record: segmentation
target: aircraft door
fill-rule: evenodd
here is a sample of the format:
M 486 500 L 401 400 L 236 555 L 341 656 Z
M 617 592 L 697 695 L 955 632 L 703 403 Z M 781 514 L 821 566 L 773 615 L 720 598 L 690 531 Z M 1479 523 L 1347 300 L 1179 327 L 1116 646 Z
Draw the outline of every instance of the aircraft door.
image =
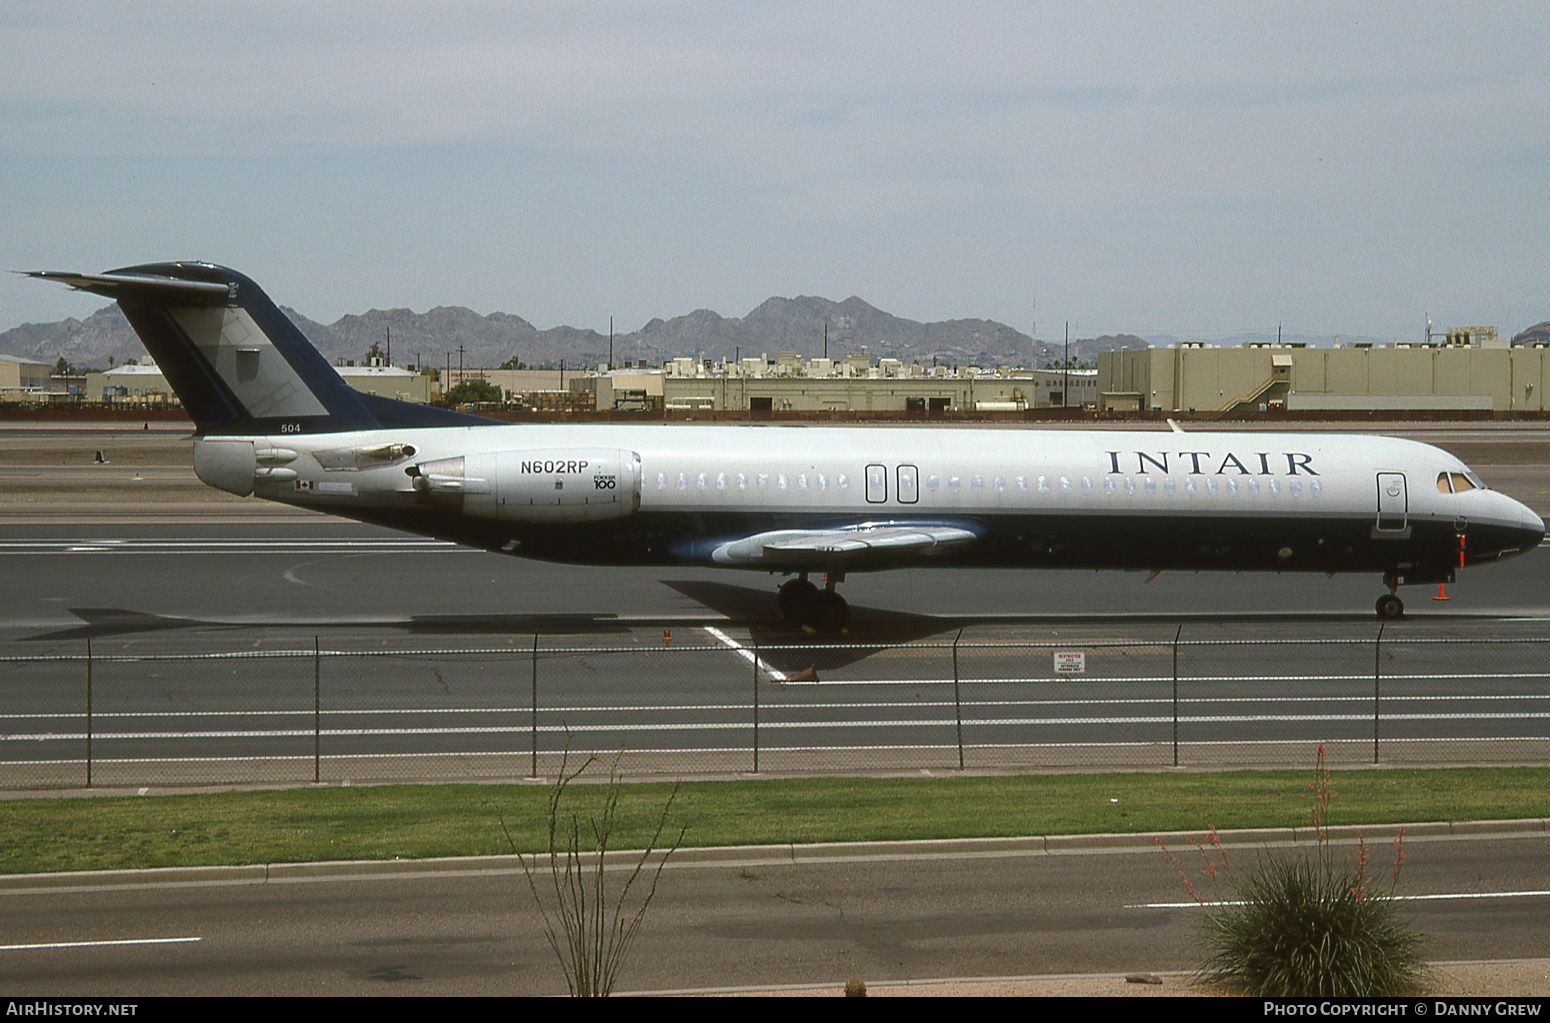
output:
M 904 504 L 913 504 L 918 502 L 918 492 L 917 467 L 912 465 L 900 465 L 897 469 L 897 500 Z
M 1396 536 L 1408 533 L 1407 525 L 1408 497 L 1404 473 L 1377 473 L 1378 512 L 1375 533 Z
M 887 472 L 885 466 L 878 464 L 869 464 L 866 468 L 866 500 L 870 503 L 884 503 L 887 499 Z

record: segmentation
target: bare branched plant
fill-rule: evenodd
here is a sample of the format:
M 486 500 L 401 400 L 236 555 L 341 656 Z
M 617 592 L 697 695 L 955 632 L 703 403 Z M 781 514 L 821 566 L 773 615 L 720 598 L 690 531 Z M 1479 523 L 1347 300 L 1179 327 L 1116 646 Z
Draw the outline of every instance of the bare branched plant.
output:
M 522 855 L 502 815 L 499 820 L 508 845 L 518 856 L 531 894 L 542 916 L 545 940 L 558 959 L 572 997 L 605 997 L 611 993 L 656 892 L 663 869 L 682 841 L 686 829 L 680 828 L 669 847 L 658 852 L 679 787 L 675 784 L 657 820 L 653 834 L 644 848 L 629 854 L 633 859 L 627 878 L 611 892 L 609 887 L 607 857 L 618 823 L 618 807 L 622 784 L 618 768 L 624 750 L 614 756 L 601 812 L 587 816 L 562 808 L 568 788 L 599 759 L 589 755 L 579 768 L 569 769 L 569 739 L 547 805 L 547 851 L 533 856 Z M 539 874 L 547 874 L 547 883 L 540 884 Z M 548 901 L 540 890 L 548 889 Z

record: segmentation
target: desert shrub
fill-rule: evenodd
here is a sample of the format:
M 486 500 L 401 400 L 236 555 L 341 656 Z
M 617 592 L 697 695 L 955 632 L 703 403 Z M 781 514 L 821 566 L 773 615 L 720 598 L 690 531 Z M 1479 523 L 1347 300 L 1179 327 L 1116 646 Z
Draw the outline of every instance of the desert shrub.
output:
M 1232 870 L 1228 854 L 1214 828 L 1195 846 L 1203 863 L 1200 873 L 1212 881 L 1223 881 L 1232 894 L 1230 899 L 1209 901 L 1168 853 L 1191 895 L 1206 910 L 1202 939 L 1208 956 L 1197 972 L 1198 980 L 1259 996 L 1384 996 L 1415 992 L 1424 974 L 1423 935 L 1406 922 L 1395 894 L 1403 862 L 1402 828 L 1395 839 L 1393 864 L 1386 879 L 1379 881 L 1371 870 L 1369 845 L 1357 829 L 1357 849 L 1348 862 L 1332 848 L 1326 829 L 1332 790 L 1321 744 L 1313 783 L 1314 805 L 1308 817 L 1316 832 L 1315 845 L 1263 851 L 1252 868 Z

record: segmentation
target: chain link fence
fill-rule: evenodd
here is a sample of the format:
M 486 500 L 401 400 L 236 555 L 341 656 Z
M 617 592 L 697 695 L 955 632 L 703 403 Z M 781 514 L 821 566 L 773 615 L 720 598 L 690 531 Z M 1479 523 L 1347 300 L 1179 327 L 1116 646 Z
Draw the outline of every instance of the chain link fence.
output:
M 506 636 L 502 645 L 346 648 L 311 637 L 279 649 L 180 652 L 176 639 L 0 657 L 0 790 L 502 779 L 551 776 L 563 755 L 595 754 L 632 776 L 1277 766 L 1303 765 L 1319 742 L 1331 763 L 1415 765 L 1550 762 L 1550 637 L 1493 622 L 1493 635 L 1384 626 L 1316 637 L 1270 624 L 1245 636 L 1245 627 L 1147 623 L 1122 636 L 1018 635 L 985 628 L 931 641 L 890 644 L 766 641 L 706 627 L 689 643 L 626 630 L 603 636 Z

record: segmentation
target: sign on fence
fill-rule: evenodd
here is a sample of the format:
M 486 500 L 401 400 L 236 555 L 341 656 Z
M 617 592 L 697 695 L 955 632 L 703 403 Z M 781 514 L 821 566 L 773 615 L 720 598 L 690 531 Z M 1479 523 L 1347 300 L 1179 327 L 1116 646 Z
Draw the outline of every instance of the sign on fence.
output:
M 1085 651 L 1054 651 L 1053 656 L 1053 662 L 1054 672 L 1058 675 L 1076 675 L 1085 673 Z

